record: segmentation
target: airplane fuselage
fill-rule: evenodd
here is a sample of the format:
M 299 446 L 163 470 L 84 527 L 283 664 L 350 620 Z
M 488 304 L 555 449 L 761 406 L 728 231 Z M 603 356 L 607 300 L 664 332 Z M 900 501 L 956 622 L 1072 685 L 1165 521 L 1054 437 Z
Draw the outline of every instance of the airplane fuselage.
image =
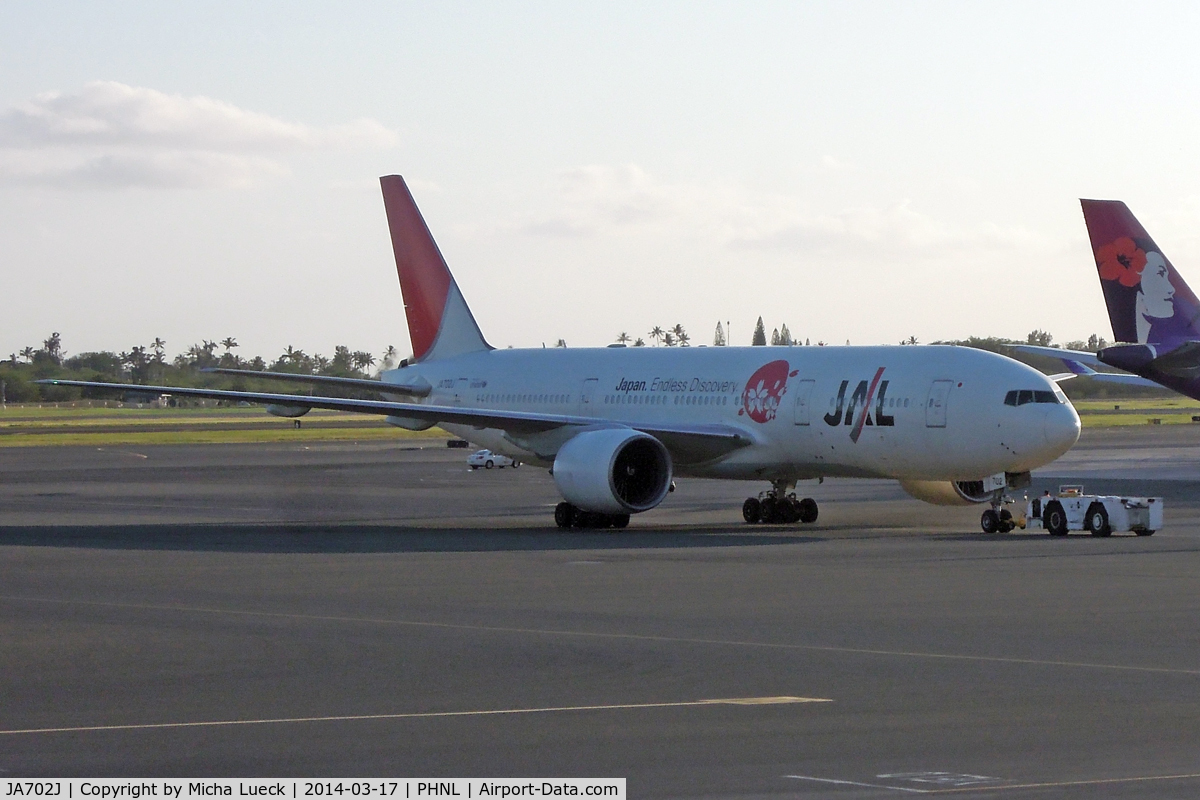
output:
M 934 480 L 967 480 L 1003 472 L 1025 472 L 1054 460 L 1072 446 L 1079 436 L 1079 417 L 1058 388 L 1038 371 L 1011 359 L 985 351 L 953 346 L 849 347 L 732 347 L 493 350 L 411 365 L 383 375 L 386 382 L 411 382 L 418 376 L 433 387 L 425 404 L 594 418 L 598 424 L 719 424 L 743 429 L 753 443 L 714 460 L 676 461 L 677 475 L 741 479 L 796 480 L 833 476 Z M 552 464 L 554 445 L 491 429 L 444 423 L 446 429 L 476 444 L 530 462 Z M 1007 406 L 1005 400 L 1013 390 L 1036 392 L 1041 401 Z

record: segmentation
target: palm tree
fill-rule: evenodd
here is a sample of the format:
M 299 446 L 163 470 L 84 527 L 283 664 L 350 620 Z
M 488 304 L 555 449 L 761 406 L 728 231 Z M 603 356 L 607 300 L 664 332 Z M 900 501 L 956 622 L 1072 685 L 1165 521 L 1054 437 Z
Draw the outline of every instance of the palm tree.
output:
M 616 338 L 616 342 L 622 344 L 626 344 L 630 342 L 631 338 L 627 332 L 622 331 Z
M 656 342 L 656 346 L 665 337 L 665 333 L 661 327 L 656 325 L 649 333 L 650 338 Z
M 398 352 L 394 345 L 389 345 L 385 351 L 383 358 L 382 369 L 391 369 L 396 363 L 396 357 Z
M 369 368 L 376 363 L 376 359 L 371 353 L 364 351 L 355 351 L 352 356 L 352 362 L 357 369 L 363 372 L 367 372 Z
M 639 336 L 633 343 L 633 347 L 645 347 L 645 341 Z
M 61 363 L 61 337 L 59 332 L 53 332 L 50 338 L 44 341 L 43 350 L 52 361 L 56 363 Z
M 667 347 L 673 347 L 676 343 L 675 338 L 672 332 L 668 331 L 663 334 L 663 344 Z
M 20 353 L 21 357 L 25 358 L 28 362 L 32 363 L 34 356 L 36 351 L 31 346 L 27 346 Z
M 690 341 L 690 337 L 686 332 L 681 323 L 677 323 L 672 330 L 679 345 L 684 347 L 689 346 Z

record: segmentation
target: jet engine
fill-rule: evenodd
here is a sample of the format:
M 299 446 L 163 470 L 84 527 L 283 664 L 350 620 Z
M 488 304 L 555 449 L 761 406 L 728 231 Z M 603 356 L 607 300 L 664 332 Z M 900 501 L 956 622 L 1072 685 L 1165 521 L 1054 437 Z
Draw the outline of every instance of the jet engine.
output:
M 610 428 L 583 432 L 568 440 L 559 450 L 555 458 L 552 473 L 557 486 L 566 501 L 582 510 L 610 514 L 625 514 L 646 511 L 658 505 L 668 493 L 672 479 L 672 465 L 670 455 L 662 443 L 647 434 L 624 428 Z
M 312 409 L 307 406 L 298 406 L 282 404 L 268 404 L 265 409 L 268 413 L 278 417 L 291 418 L 298 418 L 308 413 Z
M 994 479 L 962 481 L 932 481 L 914 480 L 900 481 L 900 485 L 910 496 L 931 504 L 945 506 L 961 506 L 991 502 L 998 488 L 1004 488 L 1003 480 L 998 487 L 992 486 Z

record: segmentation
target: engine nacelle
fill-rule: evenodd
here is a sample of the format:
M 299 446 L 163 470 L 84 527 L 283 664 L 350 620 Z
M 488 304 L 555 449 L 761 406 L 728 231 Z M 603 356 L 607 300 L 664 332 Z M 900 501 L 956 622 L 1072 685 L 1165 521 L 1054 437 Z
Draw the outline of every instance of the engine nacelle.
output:
M 625 428 L 615 428 L 583 432 L 567 441 L 559 450 L 554 460 L 553 476 L 559 490 L 566 501 L 583 510 L 611 514 L 636 513 L 654 508 L 664 499 L 670 488 L 672 477 L 672 465 L 670 455 L 662 443 L 647 434 Z
M 996 492 L 1003 489 L 1006 484 L 1005 475 L 1002 473 L 996 476 L 990 476 L 981 480 L 957 481 L 928 481 L 916 480 L 900 481 L 900 485 L 910 496 L 928 503 L 945 506 L 962 506 L 989 502 L 996 496 Z
M 265 409 L 268 413 L 278 417 L 291 418 L 298 418 L 303 416 L 309 412 L 311 408 L 307 406 L 300 406 L 280 404 L 268 404 Z

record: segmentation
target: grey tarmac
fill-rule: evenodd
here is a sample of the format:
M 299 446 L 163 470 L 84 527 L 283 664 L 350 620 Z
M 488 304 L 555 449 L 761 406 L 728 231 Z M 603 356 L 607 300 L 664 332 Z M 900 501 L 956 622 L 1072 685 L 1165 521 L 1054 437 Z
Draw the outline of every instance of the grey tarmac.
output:
M 1200 785 L 1200 425 L 1089 430 L 1072 453 L 1035 475 L 1035 489 L 1082 481 L 1089 492 L 1152 492 L 1167 496 L 1167 526 L 1150 538 L 978 534 L 979 508 L 938 509 L 906 498 L 893 482 L 837 481 L 801 486 L 822 505 L 816 524 L 748 527 L 739 520 L 741 499 L 764 486 L 685 479 L 663 505 L 619 532 L 558 532 L 550 518 L 557 495 L 544 469 L 469 471 L 463 452 L 429 444 L 203 445 L 170 448 L 0 448 L 0 780 L 25 776 L 627 777 L 631 797 L 898 797 L 924 793 L 995 797 L 1197 797 Z

